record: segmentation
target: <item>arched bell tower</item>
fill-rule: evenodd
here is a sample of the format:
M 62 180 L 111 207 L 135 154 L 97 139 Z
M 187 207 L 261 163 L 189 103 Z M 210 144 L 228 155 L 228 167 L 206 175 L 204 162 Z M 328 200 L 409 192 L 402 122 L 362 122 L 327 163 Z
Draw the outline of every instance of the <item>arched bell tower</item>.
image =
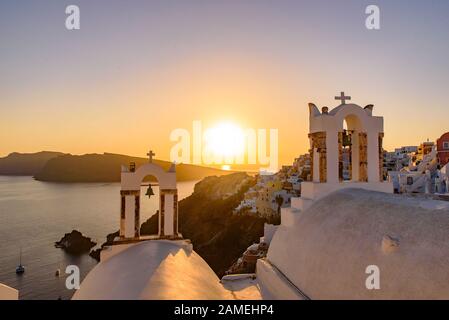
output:
M 291 222 L 296 216 L 294 212 L 307 209 L 315 201 L 337 190 L 344 188 L 358 188 L 389 193 L 393 193 L 393 184 L 383 180 L 383 154 L 382 143 L 384 134 L 383 117 L 373 116 L 373 105 L 368 105 L 363 108 L 355 104 L 347 104 L 346 101 L 352 99 L 342 92 L 340 96 L 334 98 L 342 102 L 332 110 L 324 106 L 320 111 L 315 104 L 309 102 L 309 135 L 311 162 L 311 181 L 301 182 L 301 197 L 291 199 L 291 208 L 283 208 L 281 219 L 283 224 Z M 348 179 L 344 179 L 342 169 L 344 152 L 349 161 Z
M 312 181 L 318 183 L 333 183 L 342 182 L 341 166 L 343 149 L 345 145 L 350 147 L 349 156 L 351 165 L 350 172 L 350 182 L 368 182 L 372 183 L 383 182 L 382 166 L 383 156 L 382 142 L 384 134 L 383 129 L 383 118 L 372 115 L 374 105 L 369 105 L 363 108 L 355 104 L 345 104 L 350 98 L 342 92 L 340 97 L 335 98 L 342 101 L 340 105 L 330 111 L 324 106 L 321 113 L 314 103 L 309 103 L 309 129 L 310 151 L 312 162 Z M 343 128 L 346 121 L 347 128 Z
M 178 231 L 178 196 L 176 178 L 176 165 L 173 163 L 167 172 L 161 167 L 153 162 L 152 158 L 155 154 L 151 150 L 148 154 L 149 158 L 149 162 L 137 168 L 134 163 L 130 164 L 129 168 L 123 166 L 121 174 L 121 189 L 120 193 L 121 197 L 120 222 L 120 240 L 140 240 L 140 203 L 141 183 L 146 176 L 154 176 L 158 181 L 160 193 L 159 208 L 158 238 L 162 238 L 177 239 L 182 237 Z
M 369 105 L 363 108 L 355 104 L 345 104 L 350 98 L 342 92 L 340 97 L 335 98 L 342 101 L 340 105 L 330 111 L 324 106 L 321 113 L 313 103 L 309 103 L 309 129 L 310 151 L 312 162 L 312 182 L 333 183 L 342 182 L 341 167 L 343 145 L 350 145 L 350 182 L 367 182 L 374 183 L 383 181 L 382 169 L 383 155 L 382 142 L 384 134 L 383 129 L 383 118 L 372 115 L 374 105 Z M 342 125 L 346 122 L 347 128 Z

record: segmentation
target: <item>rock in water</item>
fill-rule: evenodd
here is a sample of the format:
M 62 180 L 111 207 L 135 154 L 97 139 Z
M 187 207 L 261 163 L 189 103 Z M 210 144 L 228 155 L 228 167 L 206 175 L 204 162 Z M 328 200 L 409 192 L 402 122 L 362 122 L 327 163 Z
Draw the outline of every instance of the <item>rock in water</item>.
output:
M 83 236 L 82 233 L 73 229 L 71 233 L 67 233 L 62 237 L 60 241 L 55 242 L 55 247 L 64 249 L 67 253 L 77 255 L 89 252 L 90 249 L 96 245 L 96 242 L 94 242 L 88 237 Z

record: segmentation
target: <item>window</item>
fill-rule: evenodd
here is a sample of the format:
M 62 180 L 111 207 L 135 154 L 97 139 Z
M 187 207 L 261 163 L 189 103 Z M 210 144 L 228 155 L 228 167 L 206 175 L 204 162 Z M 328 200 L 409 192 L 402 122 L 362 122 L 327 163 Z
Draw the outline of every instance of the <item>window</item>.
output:
M 407 185 L 413 185 L 413 177 L 407 177 Z
M 443 144 L 443 149 L 447 150 L 448 148 L 449 150 L 449 141 L 444 141 Z

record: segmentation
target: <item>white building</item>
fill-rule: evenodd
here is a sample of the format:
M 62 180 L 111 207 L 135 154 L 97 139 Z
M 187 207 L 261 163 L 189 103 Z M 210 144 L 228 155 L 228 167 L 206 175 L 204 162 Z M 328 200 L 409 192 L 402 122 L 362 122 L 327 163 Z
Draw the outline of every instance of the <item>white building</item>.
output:
M 402 146 L 404 147 L 397 148 L 396 147 L 394 152 L 397 158 L 405 157 L 406 156 L 412 153 L 414 153 L 418 152 L 418 146 Z
M 257 213 L 256 198 L 252 198 L 254 199 L 243 199 L 238 206 L 234 209 L 234 213 L 237 214 L 243 214 L 256 215 Z

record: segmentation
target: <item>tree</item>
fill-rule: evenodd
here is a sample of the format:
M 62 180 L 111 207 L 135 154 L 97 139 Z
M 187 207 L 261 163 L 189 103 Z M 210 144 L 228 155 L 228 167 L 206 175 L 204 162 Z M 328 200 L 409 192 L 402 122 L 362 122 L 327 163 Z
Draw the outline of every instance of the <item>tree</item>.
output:
M 281 206 L 282 206 L 284 202 L 284 198 L 280 195 L 278 194 L 275 198 L 275 200 L 278 206 L 277 208 L 277 212 L 278 216 L 280 216 Z

